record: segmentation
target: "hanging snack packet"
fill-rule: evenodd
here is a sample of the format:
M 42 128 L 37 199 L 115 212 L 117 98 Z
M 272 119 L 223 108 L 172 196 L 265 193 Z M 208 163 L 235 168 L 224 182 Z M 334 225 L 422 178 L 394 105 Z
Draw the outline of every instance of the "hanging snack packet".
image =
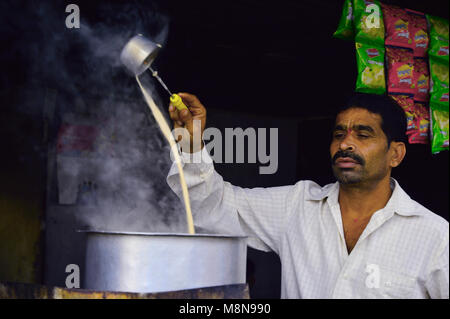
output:
M 358 69 L 358 73 L 356 87 L 356 91 L 359 92 L 377 94 L 384 94 L 386 90 L 385 84 L 384 63 L 384 48 L 374 47 L 374 46 L 356 42 L 355 44 L 356 48 L 356 52 Z
M 429 137 L 430 119 L 429 112 L 427 108 L 425 103 L 415 102 L 414 105 L 415 124 L 416 128 L 414 133 L 410 134 L 408 140 L 410 144 L 429 144 Z
M 390 45 L 408 48 L 414 48 L 414 46 L 410 30 L 411 26 L 409 14 L 403 9 L 399 7 L 391 5 L 381 4 L 383 12 L 384 22 L 386 30 L 385 44 Z
M 386 52 L 388 68 L 388 84 L 387 88 L 388 92 L 399 93 L 414 94 L 413 76 L 413 70 L 414 64 L 413 55 L 413 51 L 410 49 L 388 46 L 386 46 Z
M 407 122 L 407 128 L 406 135 L 410 135 L 414 134 L 418 132 L 417 122 L 416 120 L 414 104 L 413 97 L 412 95 L 398 94 L 390 94 L 389 96 L 396 101 L 397 104 L 404 110 Z
M 434 16 L 426 15 L 429 24 L 430 32 L 430 44 L 428 54 L 444 60 L 448 65 L 449 61 L 449 20 Z
M 430 33 L 430 37 L 440 37 L 444 40 L 449 40 L 449 21 L 446 19 L 440 17 L 428 15 L 426 15 L 427 20 L 428 18 Z
M 352 1 L 350 0 L 345 0 L 344 3 L 341 16 L 338 27 L 334 34 L 332 35 L 336 38 L 338 38 L 346 40 L 353 40 L 354 38 L 353 15 L 353 10 Z
M 431 124 L 431 147 L 433 155 L 441 151 L 449 149 L 449 109 L 448 105 L 430 102 Z
M 413 76 L 414 94 L 414 100 L 417 101 L 427 102 L 429 98 L 429 76 L 428 65 L 426 59 L 422 58 L 414 58 Z
M 424 57 L 427 55 L 427 51 L 429 43 L 429 39 L 427 31 L 427 22 L 426 18 L 424 14 L 420 12 L 411 10 L 409 9 L 405 9 L 410 18 L 410 28 L 411 36 L 413 43 L 413 47 L 414 57 Z
M 355 37 L 356 42 L 371 44 L 380 47 L 384 46 L 384 35 L 385 31 L 382 13 L 380 3 L 378 0 L 353 0 Z
M 447 103 L 448 106 L 449 98 L 449 66 L 443 60 L 430 56 L 429 60 L 430 66 L 430 73 L 431 77 L 430 86 L 430 101 L 438 103 Z

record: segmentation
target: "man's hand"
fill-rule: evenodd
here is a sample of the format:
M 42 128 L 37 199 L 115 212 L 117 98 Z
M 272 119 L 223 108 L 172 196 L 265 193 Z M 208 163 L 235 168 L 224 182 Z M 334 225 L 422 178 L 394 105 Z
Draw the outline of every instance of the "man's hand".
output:
M 190 146 L 189 150 L 182 150 L 184 151 L 195 152 L 200 151 L 203 147 L 203 143 L 202 138 L 206 123 L 206 110 L 205 108 L 196 96 L 188 93 L 177 93 L 182 99 L 184 103 L 189 109 L 177 110 L 171 103 L 169 106 L 169 111 L 170 117 L 173 121 L 175 130 L 177 128 L 185 128 L 189 132 L 190 138 Z M 196 143 L 200 146 L 200 149 L 194 149 L 193 137 L 194 127 L 194 120 L 200 121 L 200 132 L 197 132 L 198 138 L 200 138 L 200 143 Z M 178 138 L 177 141 L 178 142 L 180 138 Z

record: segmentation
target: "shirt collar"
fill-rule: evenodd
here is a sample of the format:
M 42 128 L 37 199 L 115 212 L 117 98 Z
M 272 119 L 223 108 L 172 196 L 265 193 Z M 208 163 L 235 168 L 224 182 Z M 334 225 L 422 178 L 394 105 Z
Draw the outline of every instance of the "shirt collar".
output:
M 390 180 L 390 185 L 393 192 L 388 202 L 383 210 L 387 211 L 392 211 L 400 215 L 405 216 L 418 216 L 422 215 L 421 211 L 417 209 L 415 203 L 405 191 L 401 188 L 399 184 L 395 179 L 391 177 Z M 327 185 L 319 189 L 309 189 L 306 195 L 306 200 L 311 200 L 320 201 L 328 197 L 328 200 L 331 205 L 335 205 L 338 204 L 339 185 L 338 181 L 334 183 Z
M 385 209 L 391 210 L 400 215 L 405 216 L 422 216 L 422 211 L 418 208 L 416 204 L 405 191 L 401 188 L 399 184 L 395 179 L 391 177 L 390 181 L 393 192 L 390 199 L 385 207 Z

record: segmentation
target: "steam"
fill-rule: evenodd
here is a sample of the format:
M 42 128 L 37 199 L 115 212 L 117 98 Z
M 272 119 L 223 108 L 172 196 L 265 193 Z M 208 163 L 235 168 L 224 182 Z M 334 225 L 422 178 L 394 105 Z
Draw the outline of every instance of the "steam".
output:
M 169 19 L 160 13 L 155 6 L 143 8 L 137 3 L 106 2 L 86 11 L 80 3 L 81 23 L 80 29 L 66 29 L 64 22 L 66 14 L 63 5 L 49 1 L 36 2 L 6 1 L 0 5 L 1 19 L 5 21 L 6 35 L 21 34 L 21 38 L 11 42 L 8 57 L 15 55 L 24 66 L 24 80 L 27 85 L 44 85 L 56 90 L 58 95 L 58 110 L 62 123 L 96 126 L 97 132 L 92 151 L 83 155 L 64 153 L 58 155 L 58 171 L 59 193 L 76 190 L 75 204 L 80 223 L 87 228 L 122 231 L 182 232 L 186 229 L 183 205 L 164 182 L 171 164 L 168 146 L 148 110 L 134 78 L 126 73 L 119 59 L 121 49 L 132 36 L 140 33 L 164 46 L 167 40 Z M 166 106 L 153 88 L 152 96 L 159 107 Z M 1 84 L 8 83 L 7 76 L 1 75 Z M 87 11 L 95 13 L 95 17 L 87 17 Z M 81 192 L 86 184 L 89 192 Z
M 97 186 L 95 197 L 87 198 L 85 206 L 80 206 L 79 217 L 87 227 L 106 230 L 168 232 L 185 232 L 184 209 L 179 201 L 165 183 L 165 178 L 170 167 L 169 149 L 162 137 L 156 124 L 142 110 L 143 104 L 130 102 L 116 103 L 117 107 L 115 114 L 110 114 L 108 121 L 103 123 L 101 132 L 102 136 L 97 138 L 99 144 L 94 147 L 100 152 L 97 157 L 90 159 L 89 164 L 92 172 L 88 172 L 87 179 L 94 178 Z M 107 104 L 102 107 L 109 109 Z M 107 139 L 106 143 L 100 139 Z M 88 165 L 84 165 L 85 172 Z

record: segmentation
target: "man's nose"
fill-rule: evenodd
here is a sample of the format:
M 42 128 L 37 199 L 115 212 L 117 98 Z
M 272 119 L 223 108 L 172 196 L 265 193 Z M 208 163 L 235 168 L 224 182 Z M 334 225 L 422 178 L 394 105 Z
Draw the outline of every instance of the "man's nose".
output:
M 339 145 L 340 150 L 345 150 L 354 151 L 356 148 L 354 143 L 354 139 L 352 136 L 352 134 L 346 134 L 346 135 L 341 141 Z

